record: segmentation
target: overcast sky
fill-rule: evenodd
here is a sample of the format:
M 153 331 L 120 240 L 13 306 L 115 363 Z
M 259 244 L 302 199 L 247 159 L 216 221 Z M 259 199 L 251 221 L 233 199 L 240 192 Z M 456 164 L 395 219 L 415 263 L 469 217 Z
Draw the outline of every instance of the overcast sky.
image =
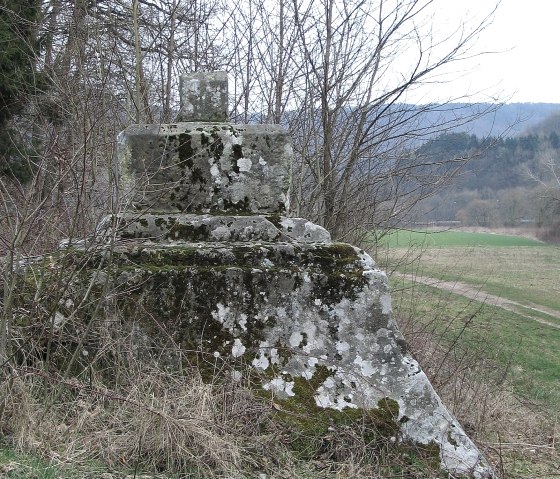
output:
M 499 95 L 499 100 L 511 102 L 537 102 L 560 103 L 560 0 L 502 0 L 498 8 L 493 21 L 478 39 L 477 46 L 479 50 L 487 50 L 500 52 L 479 57 L 470 64 L 463 66 L 458 79 L 446 85 L 440 85 L 437 89 L 440 95 L 459 96 L 468 91 L 472 93 L 484 91 L 476 94 L 474 100 L 479 101 L 493 101 L 494 97 Z M 462 18 L 478 17 L 491 11 L 497 1 L 491 0 L 437 0 L 437 17 L 439 23 L 456 24 Z M 436 98 L 425 98 L 432 101 Z

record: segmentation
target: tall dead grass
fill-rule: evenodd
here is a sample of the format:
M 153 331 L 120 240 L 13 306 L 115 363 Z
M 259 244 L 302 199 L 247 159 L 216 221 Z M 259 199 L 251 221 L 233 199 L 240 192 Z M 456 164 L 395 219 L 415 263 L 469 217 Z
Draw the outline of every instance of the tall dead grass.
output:
M 120 344 L 103 345 L 100 349 L 113 359 L 115 368 L 100 370 L 91 362 L 77 374 L 66 376 L 62 370 L 45 366 L 40 357 L 34 362 L 26 355 L 26 364 L 4 364 L 0 395 L 3 399 L 0 421 L 1 432 L 18 449 L 54 459 L 59 458 L 75 463 L 99 460 L 111 466 L 156 471 L 187 471 L 195 477 L 215 477 L 250 469 L 256 456 L 254 452 L 266 446 L 269 439 L 262 431 L 269 428 L 269 406 L 251 393 L 249 388 L 222 363 L 217 363 L 216 382 L 203 381 L 198 367 L 175 369 L 157 358 L 126 349 L 131 344 L 130 337 L 119 331 L 112 335 Z M 113 356 L 118 350 L 127 357 L 120 361 Z M 97 354 L 96 361 L 107 365 L 109 357 L 101 358 Z
M 57 464 L 86 465 L 92 461 L 100 461 L 112 470 L 180 478 L 362 478 L 372 479 L 389 477 L 430 478 L 439 473 L 439 461 L 430 450 L 403 448 L 390 439 L 367 414 L 323 428 L 316 427 L 304 406 L 296 411 L 288 409 L 272 397 L 260 395 L 249 373 L 241 373 L 244 365 L 225 362 L 222 358 L 183 351 L 166 336 L 165 346 L 147 338 L 135 328 L 114 317 L 97 320 L 87 331 L 90 339 L 80 341 L 80 334 L 86 334 L 77 314 L 63 325 L 45 346 L 40 316 L 35 318 L 37 325 L 16 328 L 13 339 L 20 351 L 1 371 L 0 395 L 3 399 L 0 415 L 0 434 L 13 448 L 45 458 Z M 76 348 L 79 356 L 71 368 L 67 362 L 75 356 Z M 53 354 L 46 354 L 45 347 L 53 348 Z M 306 424 L 300 431 L 297 424 Z

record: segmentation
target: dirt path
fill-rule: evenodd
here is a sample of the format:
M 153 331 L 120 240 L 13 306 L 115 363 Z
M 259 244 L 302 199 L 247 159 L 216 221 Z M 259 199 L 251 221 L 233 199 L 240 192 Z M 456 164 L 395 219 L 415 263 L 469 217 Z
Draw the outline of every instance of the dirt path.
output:
M 487 293 L 482 290 L 465 283 L 457 282 L 450 282 L 428 277 L 405 274 L 394 272 L 393 275 L 412 281 L 445 290 L 462 296 L 472 300 L 496 306 L 515 313 L 521 316 L 547 326 L 560 329 L 560 325 L 546 320 L 537 316 L 533 316 L 526 313 L 528 309 L 551 316 L 560 320 L 560 312 L 544 306 L 532 303 L 524 304 L 519 303 L 510 299 L 504 298 Z

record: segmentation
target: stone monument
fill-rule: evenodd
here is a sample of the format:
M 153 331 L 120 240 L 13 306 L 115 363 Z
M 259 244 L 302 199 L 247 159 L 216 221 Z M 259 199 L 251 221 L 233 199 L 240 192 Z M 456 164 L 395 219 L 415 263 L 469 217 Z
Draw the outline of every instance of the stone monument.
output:
M 184 75 L 181 79 L 180 123 L 161 125 L 132 125 L 118 136 L 118 187 L 115 195 L 122 212 L 107 216 L 98 229 L 100 237 L 111 238 L 110 261 L 105 248 L 88 258 L 88 267 L 106 281 L 108 276 L 111 290 L 127 292 L 113 295 L 118 309 L 132 322 L 148 314 L 165 327 L 173 342 L 186 350 L 231 359 L 233 363 L 252 370 L 263 389 L 279 400 L 297 400 L 305 383 L 315 407 L 336 409 L 374 409 L 387 399 L 397 405 L 394 418 L 400 429 L 394 440 L 437 446 L 442 467 L 450 472 L 478 478 L 493 477 L 491 468 L 436 394 L 417 362 L 407 353 L 406 344 L 391 316 L 391 299 L 385 273 L 379 270 L 370 256 L 352 245 L 332 242 L 328 231 L 304 219 L 288 217 L 289 169 L 293 154 L 289 134 L 279 125 L 238 125 L 227 122 L 227 79 L 224 72 Z M 59 304 L 72 304 L 71 298 L 62 298 Z M 146 334 L 158 334 L 141 325 Z

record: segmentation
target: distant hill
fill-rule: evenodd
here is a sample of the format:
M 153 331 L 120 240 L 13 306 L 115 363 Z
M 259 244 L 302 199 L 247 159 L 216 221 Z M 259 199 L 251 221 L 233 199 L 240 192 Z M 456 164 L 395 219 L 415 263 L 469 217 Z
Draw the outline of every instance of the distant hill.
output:
M 422 203 L 413 213 L 424 221 L 459 221 L 465 225 L 492 226 L 518 226 L 522 224 L 533 224 L 551 231 L 556 235 L 556 228 L 560 233 L 558 202 L 551 200 L 550 188 L 557 190 L 550 168 L 550 161 L 560 162 L 560 105 L 518 104 L 508 105 L 494 114 L 493 130 L 498 131 L 498 126 L 516 116 L 526 120 L 517 122 L 508 134 L 487 136 L 474 133 L 490 118 L 482 118 L 461 131 L 457 128 L 446 132 L 423 143 L 415 152 L 421 158 L 426 158 L 426 164 L 454 165 L 448 160 L 469 158 L 461 172 L 447 188 Z M 425 174 L 431 174 L 427 167 Z
M 534 125 L 528 126 L 526 130 L 521 134 L 526 135 L 549 136 L 552 134 L 560 135 L 560 110 L 550 114 L 544 119 Z
M 532 130 L 542 123 L 553 122 L 560 128 L 560 104 L 548 103 L 513 103 L 500 106 L 489 104 L 480 104 L 474 105 L 454 103 L 439 107 L 438 112 L 430 113 L 426 116 L 426 121 L 430 122 L 438 115 L 448 115 L 451 121 L 456 112 L 463 108 L 466 113 L 469 108 L 475 113 L 486 111 L 490 112 L 464 125 L 453 128 L 452 132 L 465 132 L 481 138 L 489 136 L 498 137 L 511 137 L 523 134 L 537 133 Z M 544 131 L 545 134 L 551 131 Z M 549 127 L 555 128 L 550 124 Z

